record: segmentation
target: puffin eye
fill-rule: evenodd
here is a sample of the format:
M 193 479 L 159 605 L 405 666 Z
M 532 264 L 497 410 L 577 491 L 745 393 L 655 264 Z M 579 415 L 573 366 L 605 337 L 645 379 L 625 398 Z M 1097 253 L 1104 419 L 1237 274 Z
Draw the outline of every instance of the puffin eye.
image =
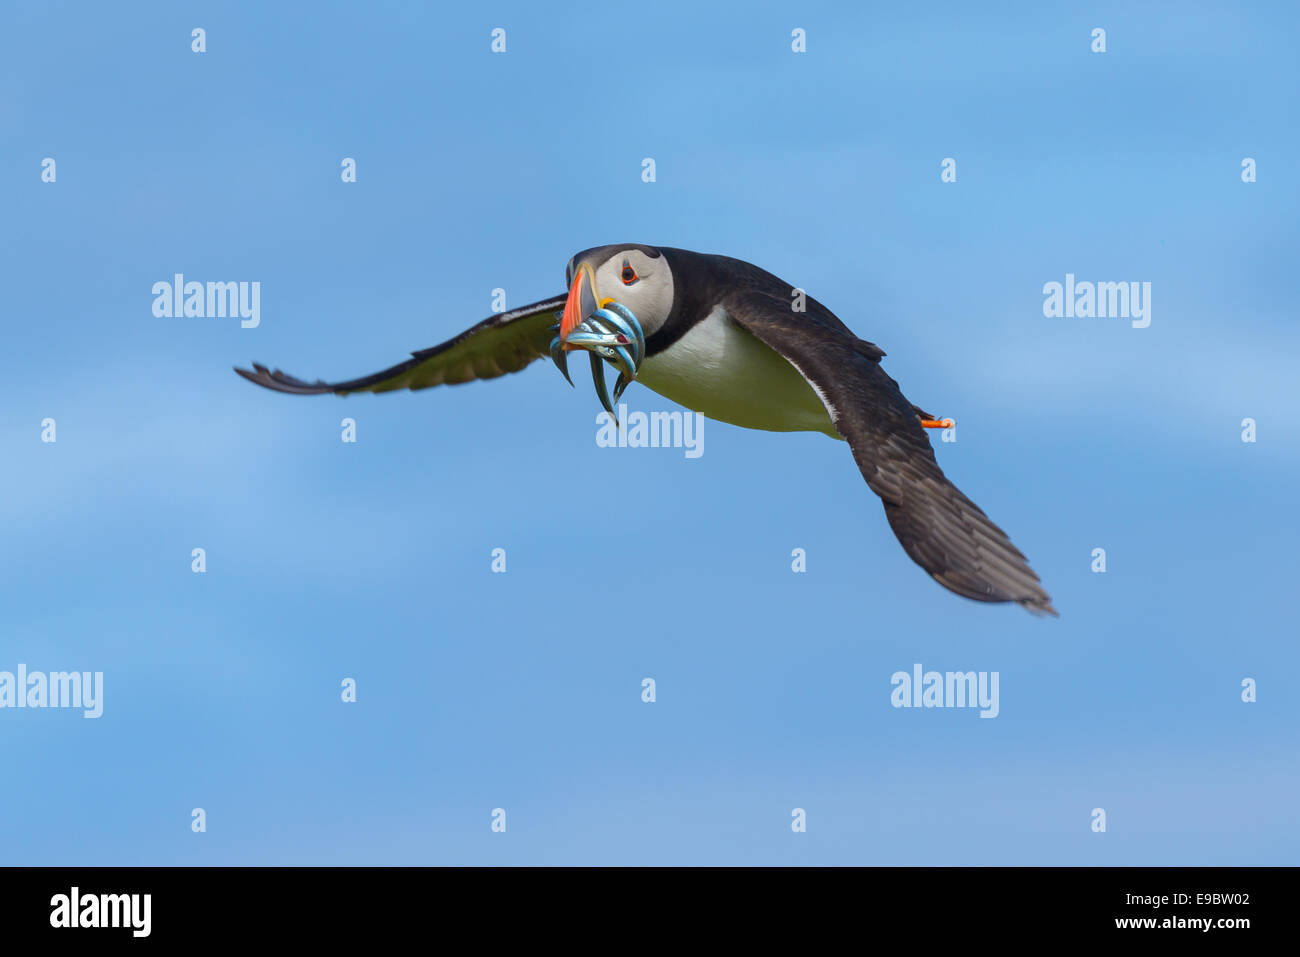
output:
M 622 281 L 625 285 L 630 285 L 636 282 L 639 278 L 634 268 L 625 260 L 622 269 L 620 277 Z

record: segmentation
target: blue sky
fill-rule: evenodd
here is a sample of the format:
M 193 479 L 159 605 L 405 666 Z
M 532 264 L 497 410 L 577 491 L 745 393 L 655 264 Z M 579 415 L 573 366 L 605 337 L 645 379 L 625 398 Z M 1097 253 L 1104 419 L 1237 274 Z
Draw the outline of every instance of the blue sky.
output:
M 1300 418 L 1296 381 L 1297 15 L 1290 5 L 1025 4 L 994 9 L 800 4 L 708 6 L 669 1 L 651 6 L 204 4 L 10 6 L 0 33 L 0 256 L 5 277 L 0 669 L 103 671 L 105 713 L 0 709 L 0 862 L 23 864 L 1292 864 L 1299 853 L 1295 484 Z M 905 558 L 846 448 L 818 434 L 768 434 L 707 422 L 704 451 L 598 448 L 595 396 L 542 363 L 506 379 L 414 394 L 302 399 L 258 391 L 229 370 L 257 359 L 304 377 L 349 377 L 380 369 L 487 316 L 498 286 L 512 307 L 557 293 L 575 250 L 629 240 L 744 257 L 802 286 L 889 354 L 884 364 L 914 402 L 958 420 L 958 442 L 938 445 L 939 463 L 1029 556 L 1062 614 L 1058 621 L 952 597 Z M 153 317 L 151 286 L 179 271 L 194 279 L 261 282 L 261 324 Z M 913 667 L 1000 673 L 1000 713 L 890 707 L 891 674 Z M 1065 278 L 1152 283 L 1152 322 L 1044 318 L 1042 286 Z M 672 409 L 670 402 L 633 385 L 632 409 Z M 357 159 L 357 183 L 340 182 L 341 158 Z M 358 442 L 339 441 L 343 416 L 356 418 Z M 507 53 L 489 52 L 492 28 L 507 30 Z M 1092 28 L 1107 29 L 1107 53 L 1090 52 Z M 807 810 L 807 833 L 791 833 L 791 809 Z M 207 53 L 190 52 L 192 28 L 206 29 Z M 957 160 L 957 182 L 939 182 L 944 157 Z M 1241 182 L 1242 158 L 1257 160 L 1258 182 Z M 790 52 L 793 28 L 807 30 L 807 53 Z M 192 548 L 206 549 L 207 572 L 191 573 Z M 807 550 L 807 573 L 790 571 L 794 547 Z M 1107 573 L 1090 571 L 1095 547 L 1107 549 Z M 1242 679 L 1257 680 L 1258 701 L 1241 702 Z M 641 702 L 642 678 L 656 679 L 656 703 Z

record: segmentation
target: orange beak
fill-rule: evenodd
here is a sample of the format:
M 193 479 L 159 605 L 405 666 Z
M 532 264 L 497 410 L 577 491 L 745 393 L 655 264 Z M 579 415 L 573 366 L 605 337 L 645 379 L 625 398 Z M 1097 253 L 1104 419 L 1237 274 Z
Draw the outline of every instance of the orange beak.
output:
M 594 270 L 589 264 L 585 263 L 579 266 L 574 277 L 562 315 L 559 333 L 561 340 L 565 340 L 581 322 L 598 309 L 598 302 Z M 566 344 L 565 349 L 571 348 Z

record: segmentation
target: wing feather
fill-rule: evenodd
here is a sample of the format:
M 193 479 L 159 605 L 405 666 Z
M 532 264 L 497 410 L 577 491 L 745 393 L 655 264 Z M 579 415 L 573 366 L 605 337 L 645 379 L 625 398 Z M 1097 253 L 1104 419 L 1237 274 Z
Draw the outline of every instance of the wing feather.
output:
M 389 368 L 357 379 L 331 383 L 320 380 L 308 382 L 254 362 L 252 370 L 236 367 L 235 371 L 246 379 L 272 390 L 290 394 L 348 394 L 361 391 L 384 392 L 400 389 L 415 390 L 497 377 L 519 371 L 537 359 L 546 355 L 557 313 L 563 309 L 566 297 L 560 295 L 521 308 L 493 315 L 442 344 L 412 353 L 411 358 Z
M 724 304 L 730 318 L 790 361 L 824 400 L 836 429 L 846 440 L 869 487 L 882 499 L 888 522 L 908 555 L 945 588 L 969 598 L 989 602 L 1017 602 L 1033 613 L 1058 614 L 1025 557 L 983 511 L 949 481 L 938 464 L 917 412 L 879 362 L 879 350 L 826 322 L 810 321 L 790 310 L 789 301 L 749 290 L 729 297 Z

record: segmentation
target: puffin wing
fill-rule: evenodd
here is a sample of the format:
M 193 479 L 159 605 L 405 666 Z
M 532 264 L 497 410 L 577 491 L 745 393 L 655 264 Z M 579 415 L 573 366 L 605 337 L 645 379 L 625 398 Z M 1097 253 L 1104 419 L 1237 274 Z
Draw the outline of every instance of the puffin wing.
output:
M 521 308 L 493 315 L 440 345 L 412 353 L 412 358 L 384 370 L 353 380 L 329 383 L 320 380 L 310 383 L 254 362 L 252 370 L 235 367 L 236 372 L 254 383 L 279 392 L 302 395 L 332 393 L 343 395 L 359 391 L 383 392 L 406 388 L 416 390 L 447 384 L 459 384 L 478 379 L 488 379 L 519 371 L 535 360 L 547 354 L 557 313 L 563 310 L 567 295 L 560 295 Z
M 1033 613 L 1058 614 L 1024 556 L 992 520 L 943 475 L 915 408 L 879 364 L 879 348 L 791 310 L 789 300 L 748 290 L 723 300 L 729 318 L 788 360 L 822 399 L 838 432 L 846 439 L 869 487 L 882 499 L 888 522 L 907 554 L 939 583 L 959 595 L 986 602 L 1017 602 Z

